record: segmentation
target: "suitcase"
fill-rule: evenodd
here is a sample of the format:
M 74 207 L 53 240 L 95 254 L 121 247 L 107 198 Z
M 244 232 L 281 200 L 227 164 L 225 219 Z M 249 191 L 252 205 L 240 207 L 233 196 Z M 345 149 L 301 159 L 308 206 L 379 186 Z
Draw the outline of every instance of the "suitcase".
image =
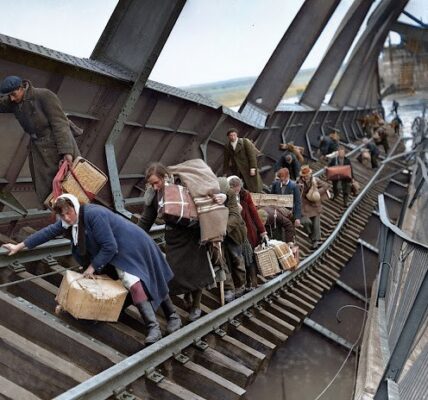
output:
M 186 187 L 176 184 L 166 184 L 163 191 L 160 195 L 159 201 L 158 216 L 165 221 L 165 223 L 175 224 L 184 226 L 188 226 L 192 222 L 198 220 L 197 209 L 188 189 Z
M 293 208 L 293 194 L 287 195 L 276 194 L 256 193 L 250 193 L 254 204 L 257 208 L 267 206 L 271 206 L 280 207 Z
M 326 174 L 327 180 L 335 181 L 338 180 L 352 180 L 352 173 L 351 166 L 349 165 L 340 165 L 338 166 L 327 167 L 326 170 Z
M 120 280 L 115 281 L 105 275 L 97 275 L 92 278 L 85 278 L 82 274 L 72 271 L 66 271 L 61 283 L 56 299 L 57 302 L 62 309 L 68 312 L 77 319 L 81 319 L 116 322 L 118 319 L 128 292 Z

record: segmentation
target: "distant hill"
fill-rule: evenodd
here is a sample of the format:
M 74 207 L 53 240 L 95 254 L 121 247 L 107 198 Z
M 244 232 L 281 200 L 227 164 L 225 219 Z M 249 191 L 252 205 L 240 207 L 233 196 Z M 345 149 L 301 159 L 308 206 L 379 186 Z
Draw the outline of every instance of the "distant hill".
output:
M 242 77 L 244 78 L 239 78 L 222 81 L 200 84 L 192 85 L 182 88 L 188 91 L 209 97 L 218 102 L 229 107 L 240 105 L 258 77 Z M 301 94 L 315 71 L 315 69 L 313 68 L 299 71 L 299 72 L 288 90 L 284 98 L 294 97 Z

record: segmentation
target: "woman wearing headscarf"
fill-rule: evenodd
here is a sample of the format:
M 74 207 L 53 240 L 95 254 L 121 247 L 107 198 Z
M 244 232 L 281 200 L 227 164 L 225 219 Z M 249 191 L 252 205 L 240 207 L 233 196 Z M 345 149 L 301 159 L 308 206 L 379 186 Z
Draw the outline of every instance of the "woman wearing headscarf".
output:
M 58 197 L 54 205 L 54 211 L 60 217 L 56 222 L 31 235 L 20 244 L 4 244 L 10 256 L 25 248 L 31 249 L 60 235 L 70 237 L 72 244 L 72 254 L 81 265 L 85 266 L 84 276 L 91 276 L 96 273 L 102 273 L 105 267 L 109 265 L 115 267 L 117 273 L 124 285 L 130 292 L 133 302 L 141 314 L 148 330 L 145 343 L 151 344 L 163 337 L 154 311 L 161 305 L 168 320 L 167 332 L 171 332 L 181 327 L 181 321 L 169 297 L 168 282 L 172 279 L 173 274 L 162 253 L 149 235 L 132 223 L 121 216 L 101 206 L 92 204 L 80 205 L 76 197 L 70 194 L 64 194 Z

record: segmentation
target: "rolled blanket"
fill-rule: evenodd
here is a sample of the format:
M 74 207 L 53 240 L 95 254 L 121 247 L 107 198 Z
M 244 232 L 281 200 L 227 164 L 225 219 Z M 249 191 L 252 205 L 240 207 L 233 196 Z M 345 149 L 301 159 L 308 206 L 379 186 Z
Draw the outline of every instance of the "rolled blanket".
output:
M 219 184 L 217 178 L 209 166 L 201 159 L 193 159 L 174 166 L 168 166 L 169 173 L 179 177 L 183 185 L 187 187 L 196 205 L 201 232 L 201 243 L 205 243 L 211 241 L 222 241 L 226 234 L 226 230 L 228 217 L 228 210 L 225 206 L 215 203 L 212 196 L 220 192 Z

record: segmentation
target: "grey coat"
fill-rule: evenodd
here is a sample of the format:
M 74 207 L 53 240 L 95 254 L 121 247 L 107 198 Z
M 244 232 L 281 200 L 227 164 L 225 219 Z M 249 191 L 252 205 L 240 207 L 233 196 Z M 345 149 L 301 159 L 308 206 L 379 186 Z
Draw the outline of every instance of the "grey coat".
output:
M 71 154 L 73 159 L 80 155 L 78 148 L 70 129 L 70 122 L 65 115 L 58 97 L 50 90 L 43 88 L 34 88 L 29 81 L 24 81 L 25 93 L 23 101 L 18 104 L 12 103 L 7 96 L 0 97 L 0 113 L 13 113 L 25 132 L 31 136 L 29 162 L 31 175 L 39 201 L 43 203 L 52 190 L 52 181 L 58 170 L 59 162 L 64 154 Z

